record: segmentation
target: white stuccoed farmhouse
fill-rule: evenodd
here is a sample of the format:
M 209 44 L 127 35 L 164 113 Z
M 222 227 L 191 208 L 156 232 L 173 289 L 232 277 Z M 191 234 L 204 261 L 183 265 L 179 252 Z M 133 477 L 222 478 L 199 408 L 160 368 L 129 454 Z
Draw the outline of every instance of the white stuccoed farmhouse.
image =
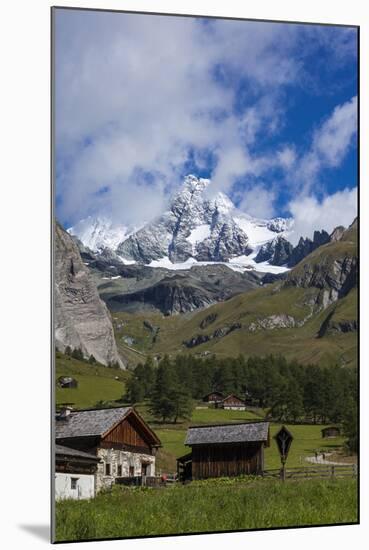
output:
M 130 407 L 77 411 L 72 411 L 67 408 L 57 415 L 55 429 L 56 446 L 55 453 L 55 499 L 72 498 L 91 498 L 103 488 L 108 488 L 123 478 L 150 477 L 155 475 L 155 457 L 157 450 L 161 445 L 160 440 L 134 408 Z

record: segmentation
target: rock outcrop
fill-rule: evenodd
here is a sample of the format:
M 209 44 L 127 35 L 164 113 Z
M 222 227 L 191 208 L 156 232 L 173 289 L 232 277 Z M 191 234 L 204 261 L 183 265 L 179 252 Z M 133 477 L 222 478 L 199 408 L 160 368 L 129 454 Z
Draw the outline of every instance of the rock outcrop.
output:
M 284 237 L 278 237 L 275 239 L 267 243 L 261 247 L 255 259 L 257 263 L 268 261 L 272 265 L 280 266 L 285 265 L 289 263 L 293 248 L 292 244 L 287 241 Z
M 215 265 L 195 266 L 188 270 L 172 271 L 160 268 L 152 268 L 145 266 L 123 266 L 118 268 L 111 267 L 106 273 L 114 274 L 110 279 L 99 284 L 99 292 L 111 311 L 130 311 L 159 310 L 165 315 L 170 315 L 190 312 L 227 299 L 237 294 L 249 291 L 260 287 L 260 276 L 252 272 L 240 273 L 232 270 L 225 265 L 213 264 Z
M 257 263 L 264 262 L 268 262 L 272 265 L 279 266 L 287 266 L 291 268 L 295 266 L 307 256 L 319 247 L 330 242 L 330 237 L 326 231 L 323 230 L 314 232 L 313 240 L 301 237 L 298 243 L 295 247 L 284 237 L 280 235 L 274 239 L 268 242 L 260 248 L 255 260 Z
M 55 344 L 63 352 L 67 346 L 81 349 L 85 357 L 94 356 L 97 361 L 107 366 L 116 363 L 123 368 L 124 364 L 117 351 L 111 319 L 106 306 L 100 299 L 91 275 L 81 258 L 77 245 L 72 238 L 60 225 L 56 223 L 55 232 L 55 268 L 54 272 L 55 282 Z
M 356 332 L 358 328 L 358 324 L 356 319 L 346 320 L 335 320 L 334 318 L 335 310 L 333 310 L 327 317 L 323 322 L 319 329 L 317 336 L 319 339 L 327 335 L 331 335 L 341 333 Z
M 295 328 L 296 324 L 294 317 L 284 314 L 276 314 L 256 321 L 251 323 L 247 329 L 251 332 L 255 332 L 258 330 L 273 330 L 279 328 Z
M 357 285 L 358 265 L 356 243 L 348 243 L 342 248 L 342 241 L 338 242 L 332 242 L 322 249 L 319 249 L 309 256 L 288 274 L 287 278 L 283 286 L 288 287 L 294 286 L 302 288 L 314 288 L 319 290 L 315 295 L 314 302 L 310 305 L 317 305 L 323 309 L 345 296 Z
M 212 333 L 207 335 L 205 334 L 199 334 L 188 340 L 183 341 L 183 345 L 184 345 L 188 348 L 192 348 L 214 339 L 215 338 L 219 339 L 225 337 L 230 333 L 234 331 L 243 328 L 240 322 L 236 322 L 229 325 L 224 326 L 217 329 Z
M 288 263 L 288 267 L 293 267 L 296 265 L 312 252 L 322 245 L 327 244 L 330 240 L 330 236 L 326 231 L 322 230 L 323 231 L 314 231 L 313 240 L 306 238 L 305 239 L 301 237 L 299 241 L 297 246 L 293 248 Z

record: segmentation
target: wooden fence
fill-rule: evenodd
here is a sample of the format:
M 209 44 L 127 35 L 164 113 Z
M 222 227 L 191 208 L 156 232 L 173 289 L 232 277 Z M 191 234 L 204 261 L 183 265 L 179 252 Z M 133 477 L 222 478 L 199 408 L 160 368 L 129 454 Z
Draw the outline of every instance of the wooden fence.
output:
M 290 468 L 286 469 L 285 475 L 285 479 L 323 478 L 357 477 L 357 464 L 349 465 L 341 465 L 324 465 Z M 265 470 L 262 475 L 265 477 L 274 477 L 278 478 L 281 477 L 281 469 L 274 469 L 270 470 Z

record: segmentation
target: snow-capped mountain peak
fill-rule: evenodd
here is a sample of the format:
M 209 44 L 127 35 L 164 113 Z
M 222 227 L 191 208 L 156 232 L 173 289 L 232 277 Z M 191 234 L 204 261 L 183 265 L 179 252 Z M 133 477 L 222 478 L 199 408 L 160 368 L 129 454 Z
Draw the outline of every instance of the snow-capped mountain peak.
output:
M 67 229 L 68 233 L 76 237 L 88 248 L 93 251 L 98 251 L 105 248 L 115 250 L 119 244 L 129 236 L 132 230 L 121 224 L 113 224 L 112 221 L 105 217 L 95 217 L 89 216 L 81 220 L 73 226 Z
M 224 193 L 220 192 L 218 192 L 215 196 L 212 201 L 219 212 L 226 214 L 231 212 L 231 211 L 235 209 L 235 207 L 233 203 Z
M 67 231 L 75 235 L 88 247 L 96 251 L 107 247 L 111 249 L 125 261 L 160 266 L 164 261 L 166 268 L 169 264 L 175 266 L 197 263 L 225 262 L 235 267 L 239 258 L 243 266 L 256 267 L 253 259 L 262 245 L 274 239 L 278 235 L 287 235 L 291 222 L 282 218 L 276 218 L 272 220 L 261 220 L 239 211 L 228 196 L 220 191 L 212 197 L 207 191 L 211 180 L 189 175 L 184 178 L 183 186 L 174 196 L 167 211 L 157 218 L 135 231 L 123 225 L 115 225 L 105 218 L 86 218 Z

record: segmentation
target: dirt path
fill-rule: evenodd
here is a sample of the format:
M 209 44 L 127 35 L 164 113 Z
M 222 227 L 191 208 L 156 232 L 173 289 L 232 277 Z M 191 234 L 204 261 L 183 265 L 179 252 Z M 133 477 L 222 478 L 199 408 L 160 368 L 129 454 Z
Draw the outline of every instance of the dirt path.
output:
M 309 462 L 314 464 L 333 465 L 351 465 L 353 464 L 342 462 L 335 462 L 324 459 L 322 454 L 319 454 L 317 457 L 313 456 L 305 457 L 305 460 Z M 325 453 L 324 457 L 330 456 L 331 453 Z

